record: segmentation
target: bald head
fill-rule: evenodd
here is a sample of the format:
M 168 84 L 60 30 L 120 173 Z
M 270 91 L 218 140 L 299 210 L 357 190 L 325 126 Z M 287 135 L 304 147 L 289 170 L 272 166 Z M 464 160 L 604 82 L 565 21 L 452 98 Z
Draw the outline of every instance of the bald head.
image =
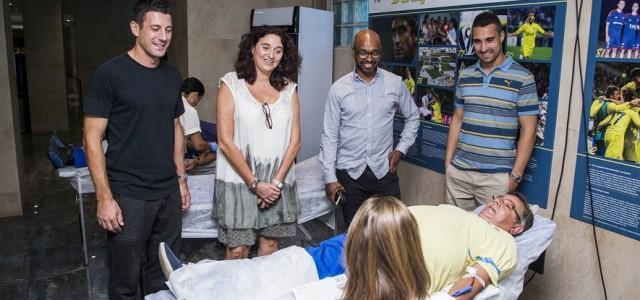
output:
M 369 43 L 376 48 L 380 48 L 381 41 L 379 36 L 375 31 L 367 29 L 365 29 L 356 33 L 354 40 L 353 49 L 356 50 L 360 48 L 364 43 Z
M 356 64 L 356 73 L 360 75 L 364 80 L 369 81 L 373 79 L 377 71 L 378 63 L 381 57 L 381 42 L 378 34 L 371 30 L 366 29 L 358 32 L 354 38 L 353 53 Z

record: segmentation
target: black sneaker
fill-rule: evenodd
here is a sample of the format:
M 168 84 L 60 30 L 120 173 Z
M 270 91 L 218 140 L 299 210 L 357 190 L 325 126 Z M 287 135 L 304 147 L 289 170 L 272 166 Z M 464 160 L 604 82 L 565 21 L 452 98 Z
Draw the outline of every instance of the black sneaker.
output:
M 176 270 L 182 267 L 183 265 L 179 258 L 175 255 L 167 244 L 162 241 L 159 245 L 159 259 L 162 271 L 166 279 L 168 280 L 171 273 Z

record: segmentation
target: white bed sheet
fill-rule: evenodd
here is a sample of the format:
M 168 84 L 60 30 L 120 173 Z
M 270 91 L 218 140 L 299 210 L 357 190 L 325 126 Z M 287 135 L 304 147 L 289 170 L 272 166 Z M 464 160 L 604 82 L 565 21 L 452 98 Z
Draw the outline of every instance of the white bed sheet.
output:
M 192 197 L 191 206 L 183 216 L 183 229 L 182 234 L 184 238 L 213 238 L 217 237 L 217 224 L 214 217 L 215 215 L 213 203 L 214 191 L 214 174 L 206 175 L 193 175 L 188 177 L 189 183 L 189 187 Z M 336 206 L 326 198 L 321 168 L 318 158 L 314 156 L 296 165 L 295 169 L 298 194 L 301 212 L 298 221 L 300 224 L 316 218 L 328 215 L 332 217 Z M 330 217 L 329 226 L 335 227 L 335 219 Z

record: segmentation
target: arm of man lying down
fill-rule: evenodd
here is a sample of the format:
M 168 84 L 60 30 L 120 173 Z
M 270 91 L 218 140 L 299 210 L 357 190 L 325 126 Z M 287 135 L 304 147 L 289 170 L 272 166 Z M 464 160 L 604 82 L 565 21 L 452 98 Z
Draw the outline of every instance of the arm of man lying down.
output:
M 430 296 L 430 300 L 463 300 L 472 299 L 485 288 L 486 284 L 491 284 L 490 277 L 484 268 L 479 264 L 476 264 L 471 267 L 467 268 L 467 273 L 462 277 L 456 281 L 447 293 L 441 291 L 435 293 Z
M 456 299 L 461 300 L 473 299 L 475 296 L 485 288 L 487 284 L 491 284 L 490 276 L 483 267 L 479 264 L 474 264 L 470 269 L 474 269 L 476 271 L 468 272 L 453 285 L 449 291 L 449 295 L 450 295 Z

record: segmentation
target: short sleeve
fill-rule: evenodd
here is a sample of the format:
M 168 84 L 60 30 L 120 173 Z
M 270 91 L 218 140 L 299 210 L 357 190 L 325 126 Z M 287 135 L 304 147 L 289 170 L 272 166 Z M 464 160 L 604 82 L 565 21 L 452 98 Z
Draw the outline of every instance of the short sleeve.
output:
M 180 97 L 178 97 L 178 100 L 175 105 L 174 110 L 174 118 L 178 118 L 184 114 L 185 113 L 185 109 L 182 101 Z
M 464 104 L 464 101 L 462 97 L 462 93 L 459 84 L 456 84 L 454 99 L 454 106 L 456 109 L 459 108 L 463 108 Z
M 488 274 L 492 283 L 496 286 L 499 281 L 509 275 L 517 264 L 517 249 L 514 238 L 505 232 L 490 232 L 501 229 L 490 228 L 486 231 L 476 233 L 476 237 L 484 237 L 481 239 L 474 239 L 470 246 L 468 266 L 479 264 Z
M 529 74 L 525 79 L 520 89 L 518 94 L 517 105 L 517 110 L 518 116 L 524 116 L 535 115 L 539 114 L 539 100 L 537 94 L 536 84 L 533 75 Z
M 218 86 L 220 88 L 223 82 L 225 84 L 232 94 L 234 99 L 236 98 L 236 91 L 238 88 L 239 84 L 239 80 L 236 72 L 229 72 L 224 75 L 224 76 L 220 78 Z
M 112 107 L 115 100 L 116 91 L 113 77 L 107 67 L 101 66 L 96 70 L 92 76 L 89 91 L 84 103 L 84 113 L 95 115 L 99 117 L 108 118 L 110 117 Z
M 292 99 L 293 93 L 296 91 L 297 87 L 297 83 L 293 82 L 289 82 L 287 86 L 287 93 L 288 99 Z
M 185 106 L 185 112 L 180 117 L 180 122 L 183 129 L 185 137 L 186 136 L 202 131 L 200 127 L 199 117 L 197 112 L 193 107 L 188 107 L 183 103 Z

